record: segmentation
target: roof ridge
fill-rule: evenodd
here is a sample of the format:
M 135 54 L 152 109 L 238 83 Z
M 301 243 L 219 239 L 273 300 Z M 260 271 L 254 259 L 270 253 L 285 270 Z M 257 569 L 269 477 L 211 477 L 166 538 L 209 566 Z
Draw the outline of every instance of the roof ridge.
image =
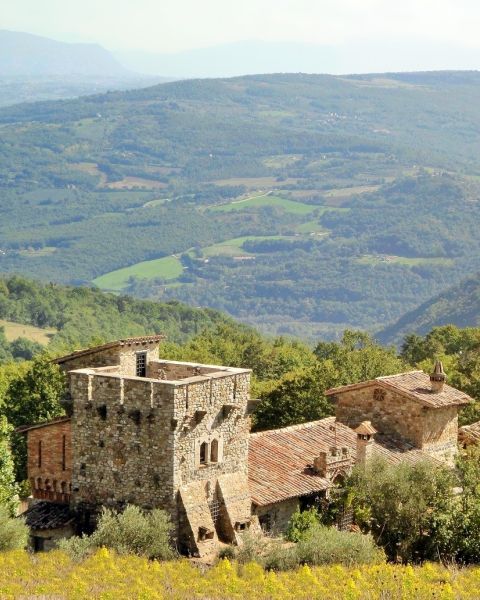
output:
M 272 429 L 251 433 L 249 437 L 260 437 L 263 435 L 279 432 L 285 432 L 304 429 L 317 425 L 323 422 L 326 422 L 331 420 L 335 420 L 335 416 L 325 417 L 325 418 L 298 424 L 288 426 L 281 428 Z
M 382 380 L 389 379 L 397 377 L 401 377 L 407 375 L 419 373 L 425 373 L 424 371 L 419 369 L 414 370 L 398 373 L 391 375 L 379 376 L 374 379 L 380 381 Z
M 163 340 L 166 336 L 162 334 L 153 334 L 151 335 L 147 335 L 123 338 L 104 343 L 100 345 L 76 350 L 66 355 L 55 358 L 52 362 L 57 363 L 61 363 L 78 357 L 123 345 L 127 344 L 142 343 L 149 343 Z

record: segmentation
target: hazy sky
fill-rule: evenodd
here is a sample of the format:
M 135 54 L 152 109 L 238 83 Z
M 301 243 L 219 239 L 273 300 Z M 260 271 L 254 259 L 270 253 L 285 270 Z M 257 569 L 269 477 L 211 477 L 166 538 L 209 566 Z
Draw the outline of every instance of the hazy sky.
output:
M 290 41 L 333 45 L 361 40 L 371 41 L 394 38 L 416 38 L 480 49 L 480 3 L 476 0 L 220 0 L 0 0 L 0 29 L 26 31 L 66 41 L 95 41 L 113 50 L 134 49 L 159 52 L 171 52 L 243 40 Z

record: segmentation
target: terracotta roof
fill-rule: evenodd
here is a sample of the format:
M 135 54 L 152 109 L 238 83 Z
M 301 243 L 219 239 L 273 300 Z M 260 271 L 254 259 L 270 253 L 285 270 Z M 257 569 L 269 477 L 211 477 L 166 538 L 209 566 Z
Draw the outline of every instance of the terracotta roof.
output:
M 165 335 L 159 334 L 158 335 L 142 336 L 122 339 L 114 341 L 95 347 L 79 350 L 67 355 L 54 359 L 54 363 L 60 364 L 67 362 L 81 356 L 83 356 L 119 346 L 132 345 L 137 345 L 151 343 L 155 343 L 165 339 Z
M 20 516 L 24 518 L 28 527 L 34 530 L 42 529 L 41 530 L 61 528 L 66 526 L 74 521 L 74 516 L 68 505 L 45 501 L 39 501 L 34 504 L 25 512 Z
M 467 404 L 473 401 L 471 397 L 464 393 L 446 384 L 441 392 L 435 393 L 431 391 L 431 387 L 430 376 L 421 371 L 412 371 L 395 375 L 381 377 L 371 380 L 330 389 L 326 391 L 326 395 L 334 395 L 353 390 L 371 386 L 375 386 L 393 390 L 402 395 L 429 407 L 436 408 L 448 406 L 461 405 Z
M 480 442 L 480 421 L 474 423 L 460 427 L 458 433 L 459 441 L 463 442 L 476 443 Z
M 24 433 L 30 430 L 44 427 L 59 423 L 70 421 L 70 416 L 60 416 L 44 422 L 28 425 L 20 426 L 14 430 L 18 433 Z
M 280 429 L 251 434 L 249 444 L 249 485 L 253 503 L 260 505 L 265 505 L 328 489 L 332 485 L 329 480 L 315 473 L 311 466 L 318 455 L 333 446 L 349 448 L 352 464 L 356 457 L 356 433 L 347 426 L 335 421 L 334 416 L 321 420 Z M 373 443 L 373 455 L 383 458 L 391 463 L 406 461 L 411 463 L 433 459 L 408 443 L 377 434 Z

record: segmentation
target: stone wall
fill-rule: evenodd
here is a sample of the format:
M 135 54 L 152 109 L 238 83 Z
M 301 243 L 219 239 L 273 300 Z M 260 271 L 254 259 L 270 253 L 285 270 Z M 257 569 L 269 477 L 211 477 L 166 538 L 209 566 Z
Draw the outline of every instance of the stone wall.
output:
M 171 512 L 174 504 L 173 471 L 172 456 L 174 448 L 173 430 L 175 426 L 173 422 L 173 388 L 161 382 L 143 378 L 130 379 L 108 374 L 102 375 L 90 374 L 86 371 L 70 372 L 70 389 L 73 401 L 72 433 L 74 461 L 72 483 L 75 504 L 109 505 L 119 507 L 129 502 L 146 507 L 163 507 Z
M 111 366 L 118 366 L 117 373 L 127 377 L 134 377 L 136 374 L 136 355 L 140 352 L 147 352 L 147 364 L 154 360 L 158 360 L 159 346 L 159 342 L 145 342 L 141 343 L 119 345 L 73 357 L 59 365 L 64 371 L 68 371 L 87 368 L 95 368 Z
M 284 501 L 273 504 L 255 507 L 254 513 L 259 519 L 260 525 L 265 532 L 269 532 L 275 535 L 282 533 L 287 529 L 288 523 L 294 513 L 299 507 L 299 498 L 292 498 Z
M 72 483 L 74 503 L 76 507 L 122 506 L 129 502 L 148 508 L 158 507 L 166 509 L 177 526 L 179 535 L 186 530 L 196 538 L 200 527 L 211 528 L 211 521 L 207 517 L 210 510 L 207 497 L 194 511 L 190 499 L 199 495 L 188 487 L 192 484 L 201 484 L 199 489 L 217 489 L 220 476 L 235 475 L 235 479 L 222 481 L 221 492 L 226 510 L 236 514 L 228 515 L 230 531 L 236 523 L 246 519 L 250 504 L 246 477 L 248 466 L 248 446 L 250 423 L 247 407 L 249 399 L 250 372 L 245 370 L 213 372 L 208 376 L 196 376 L 180 381 L 171 381 L 123 376 L 102 368 L 95 370 L 87 369 L 70 372 L 70 388 L 73 404 L 72 431 L 74 461 Z M 243 482 L 241 495 L 238 489 L 239 482 Z M 201 444 L 205 446 L 201 460 Z
M 457 407 L 430 408 L 396 393 L 395 391 L 373 386 L 348 391 L 337 394 L 335 398 L 336 403 L 335 410 L 337 420 L 342 423 L 352 428 L 356 428 L 362 421 L 369 420 L 375 429 L 380 433 L 400 438 L 425 451 L 432 455 L 450 462 L 456 452 L 458 429 Z
M 34 497 L 40 499 L 47 499 L 59 502 L 69 502 L 72 473 L 72 457 L 71 428 L 70 421 L 62 421 L 57 423 L 52 423 L 46 426 L 30 429 L 27 434 L 28 459 L 27 464 L 28 476 Z
M 65 527 L 54 529 L 42 530 L 38 529 L 31 532 L 28 545 L 31 550 L 36 551 L 40 550 L 47 551 L 58 549 L 57 545 L 58 541 L 72 537 L 75 533 L 73 525 L 69 525 Z
M 178 386 L 175 390 L 175 418 L 178 424 L 175 434 L 175 450 L 173 470 L 175 475 L 175 485 L 179 487 L 193 481 L 204 480 L 213 480 L 221 474 L 236 473 L 247 473 L 248 465 L 248 444 L 250 425 L 250 418 L 247 414 L 247 405 L 249 398 L 250 372 L 235 374 L 227 374 L 212 375 L 208 380 L 200 376 L 197 381 Z M 208 448 L 206 464 L 200 464 L 200 445 L 205 442 Z M 210 460 L 213 440 L 218 441 L 218 460 L 214 462 Z

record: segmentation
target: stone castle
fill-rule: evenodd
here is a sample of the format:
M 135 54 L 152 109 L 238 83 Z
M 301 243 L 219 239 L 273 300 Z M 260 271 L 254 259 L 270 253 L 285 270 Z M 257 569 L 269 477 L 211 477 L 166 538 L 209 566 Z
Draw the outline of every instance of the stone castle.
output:
M 251 415 L 257 402 L 250 398 L 250 369 L 161 360 L 159 356 L 162 335 L 126 339 L 72 353 L 56 361 L 69 377 L 69 416 L 21 428 L 28 438 L 28 473 L 34 497 L 26 514 L 35 550 L 52 548 L 56 539 L 92 529 L 102 506 L 120 509 L 130 503 L 148 509 L 161 508 L 170 513 L 180 551 L 200 557 L 213 551 L 219 542 L 239 543 L 246 529 L 282 530 L 295 510 L 317 504 L 327 497 L 330 488 L 347 475 L 353 465 L 379 455 L 391 462 L 428 460 L 452 463 L 457 450 L 458 408 L 471 398 L 447 385 L 441 364 L 430 377 L 420 370 L 333 389 L 326 392 L 335 403 L 336 416 L 305 424 L 250 434 Z

